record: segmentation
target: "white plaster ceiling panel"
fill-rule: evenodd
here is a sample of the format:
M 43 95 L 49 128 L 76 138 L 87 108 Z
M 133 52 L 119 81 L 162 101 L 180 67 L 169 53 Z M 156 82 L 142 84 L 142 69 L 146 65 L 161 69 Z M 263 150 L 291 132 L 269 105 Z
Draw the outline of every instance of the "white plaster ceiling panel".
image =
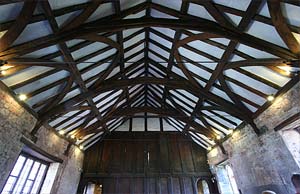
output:
M 50 84 L 62 79 L 69 77 L 69 72 L 65 71 L 58 71 L 57 73 L 53 74 L 42 79 L 40 79 L 24 86 L 15 90 L 18 93 L 20 93 L 19 91 L 23 91 L 21 93 L 29 93 L 39 89 Z M 55 79 L 52 78 L 56 77 L 55 78 Z
M 106 79 L 108 79 L 120 72 L 120 67 L 118 66 L 116 67 L 115 67 L 112 71 L 107 77 Z
M 131 56 L 129 59 L 126 59 L 126 62 L 132 63 L 136 61 L 140 61 L 139 60 L 144 58 L 144 54 L 142 51 L 141 53 L 134 57 Z M 143 50 L 138 50 L 140 51 L 136 51 L 139 52 Z
M 125 38 L 138 31 L 144 29 L 142 28 L 133 28 L 131 29 L 124 30 L 122 31 L 123 37 L 124 38 Z
M 60 51 L 59 50 L 59 49 L 58 45 L 52 45 L 52 46 L 41 49 L 24 55 L 22 55 L 26 58 L 35 58 L 33 57 L 39 58 L 43 56 L 47 56 L 45 55 L 53 53 L 56 52 Z
M 220 43 L 224 45 L 228 45 L 230 41 L 230 39 L 224 38 L 210 38 L 210 40 L 212 40 L 216 42 Z
M 271 54 L 264 51 L 259 50 L 248 46 L 243 44 L 239 44 L 236 49 L 251 56 L 255 58 L 279 58 Z
M 175 0 L 171 1 L 165 0 L 161 1 L 163 0 L 154 0 L 151 2 L 162 5 L 166 7 L 180 11 L 181 8 L 182 0 Z
M 135 1 L 131 0 L 120 0 L 121 8 L 122 10 L 130 8 L 141 3 L 145 2 L 147 0 L 133 0 Z
M 187 79 L 187 78 L 183 72 L 182 71 L 182 70 L 175 66 L 173 66 L 172 69 L 173 72 L 177 74 L 186 79 Z
M 91 111 L 89 110 L 87 110 L 82 113 L 63 123 L 61 123 L 63 124 L 59 126 L 55 129 L 60 130 L 64 130 L 66 126 L 70 125 L 71 124 L 76 120 L 84 118 L 84 116 L 88 115 Z M 71 117 L 64 115 L 63 118 L 68 119 Z
M 281 10 L 286 19 L 287 22 L 292 25 L 297 26 L 299 27 L 300 25 L 300 7 L 298 6 L 293 5 L 288 3 L 281 3 Z
M 177 27 L 162 25 L 156 22 L 179 19 L 176 13 L 181 12 L 182 0 L 166 1 L 153 0 L 149 3 L 157 4 L 151 7 L 146 0 L 120 0 L 120 8 L 124 13 L 117 13 L 115 1 L 105 1 L 90 14 L 78 28 L 88 31 L 87 27 L 97 24 L 101 25 L 101 18 L 116 18 L 120 16 L 127 16 L 119 20 L 120 29 L 107 32 L 99 25 L 99 31 L 93 32 L 100 36 L 105 36 L 116 43 L 120 41 L 117 37 L 118 33 L 122 33 L 124 42 L 120 43 L 124 50 L 124 54 L 121 58 L 125 62 L 112 64 L 117 54 L 123 54 L 116 49 L 104 43 L 75 38 L 65 41 L 67 36 L 57 37 L 67 32 L 53 33 L 40 3 L 36 6 L 32 20 L 27 23 L 13 42 L 1 51 L 1 57 L 29 58 L 65 62 L 59 43 L 65 43 L 76 63 L 74 65 L 79 71 L 86 87 L 90 89 L 102 73 L 113 65 L 112 70 L 105 78 L 105 84 L 108 79 L 119 81 L 124 78 L 129 79 L 156 79 L 164 82 L 170 79 L 178 80 L 183 79 L 184 83 L 191 82 L 181 69 L 181 62 L 199 84 L 199 90 L 203 87 L 213 95 L 218 96 L 232 105 L 236 106 L 220 83 L 220 77 L 211 77 L 230 42 L 228 38 L 221 37 L 198 40 L 194 39 L 177 48 L 176 42 L 192 35 L 204 33 L 198 30 L 182 29 L 179 32 Z M 259 49 L 260 45 L 253 45 L 245 40 L 237 44 L 234 52 L 228 57 L 227 62 L 234 62 L 232 70 L 227 68 L 225 63 L 225 71 L 216 74 L 223 74 L 228 87 L 253 114 L 265 105 L 268 95 L 275 95 L 283 89 L 292 80 L 293 74 L 284 74 L 285 71 L 296 72 L 300 69 L 292 66 L 288 70 L 278 66 L 263 67 L 260 63 L 266 59 L 277 59 L 284 55 L 286 59 L 294 59 L 295 51 L 289 50 L 291 46 L 280 37 L 272 22 L 267 3 L 263 2 L 245 32 L 261 40 L 262 46 L 265 41 L 269 43 L 268 47 Z M 194 111 L 199 99 L 186 90 L 170 87 L 166 93 L 166 86 L 148 83 L 133 85 L 124 88 L 90 96 L 94 104 L 87 103 L 86 99 L 80 99 L 72 104 L 83 91 L 74 81 L 70 89 L 56 107 L 67 101 L 75 106 L 95 106 L 100 109 L 98 114 L 106 116 L 111 107 L 120 108 L 149 106 L 153 108 L 166 108 L 175 109 L 188 118 Z M 35 112 L 49 106 L 50 102 L 62 92 L 72 71 L 68 71 L 42 66 L 24 68 L 20 61 L 21 68 L 7 65 L 0 67 L 0 80 L 13 90 L 16 94 L 25 93 L 29 96 L 26 102 Z M 208 132 L 220 134 L 223 138 L 230 133 L 227 129 L 236 128 L 244 119 L 233 116 L 215 101 L 206 97 L 199 109 L 199 113 L 193 121 L 203 127 L 213 128 Z M 92 117 L 91 110 L 77 110 L 62 115 L 58 114 L 49 123 L 54 129 L 70 131 L 66 135 L 67 139 L 72 134 L 77 135 L 77 128 L 86 121 L 86 127 L 90 127 L 99 119 Z M 60 29 L 72 21 L 84 11 L 91 1 L 83 0 L 62 1 L 58 0 L 48 0 Z M 238 25 L 252 0 L 213 0 L 213 4 L 234 26 Z M 23 3 L 10 3 L 0 6 L 0 25 L 3 24 L 0 41 L 7 41 L 5 34 L 22 9 Z M 281 2 L 281 10 L 292 31 L 292 35 L 300 42 L 300 35 L 296 30 L 300 23 L 300 7 L 286 2 Z M 198 17 L 208 21 L 218 23 L 204 3 L 193 3 L 189 2 L 187 11 L 188 17 L 194 20 Z M 97 130 L 84 137 L 80 137 L 76 144 L 81 145 L 86 149 L 102 138 L 103 126 L 99 126 Z M 106 125 L 108 131 L 129 131 L 128 117 L 125 123 L 123 116 L 110 118 Z M 195 142 L 205 148 L 212 146 L 214 142 L 202 134 L 200 129 L 191 128 L 189 134 Z M 179 120 L 181 115 L 173 118 L 167 117 L 163 124 L 165 131 L 180 130 L 186 128 L 187 124 Z M 126 23 L 122 24 L 123 20 L 137 21 L 142 17 L 152 17 L 155 26 L 144 26 L 140 28 L 133 28 L 135 24 Z M 148 117 L 147 122 L 149 131 L 160 131 L 159 118 Z M 134 118 L 133 125 L 133 131 L 144 131 L 145 118 Z M 247 60 L 257 62 L 256 66 L 252 65 L 237 67 L 239 61 L 247 63 Z M 142 4 L 146 6 L 129 13 L 132 7 Z M 178 58 L 171 55 L 172 47 L 181 56 Z M 119 98 L 122 92 L 126 93 L 127 88 L 129 93 L 125 97 Z M 213 87 L 208 87 L 207 83 L 210 79 L 213 83 Z M 127 104 L 127 98 L 133 98 L 131 104 Z M 178 40 L 174 40 L 176 31 L 179 35 Z M 37 39 L 44 40 L 51 41 L 43 43 Z M 200 120 L 206 118 L 205 124 Z M 177 75 L 169 74 L 170 70 Z M 144 112 L 136 115 L 144 115 Z
M 196 77 L 193 78 L 203 87 L 205 87 L 206 84 L 207 83 L 201 80 Z
M 202 56 L 203 55 L 197 54 L 197 53 L 186 48 L 181 47 L 177 50 L 179 50 L 179 54 L 183 56 L 187 57 L 191 60 L 195 62 L 212 61 L 206 57 Z
M 229 7 L 244 11 L 247 9 L 251 1 L 252 0 L 214 0 L 215 3 Z
M 108 103 L 112 103 L 113 98 L 114 99 L 121 94 L 122 91 L 120 90 L 118 91 L 113 93 L 108 96 L 106 96 L 106 98 L 101 100 L 96 106 L 98 107 L 96 108 L 102 107 L 106 104 Z M 96 101 L 93 102 L 96 102 L 100 100 L 100 99 Z
M 176 131 L 176 129 L 172 126 L 164 119 L 162 120 L 163 122 L 163 130 L 166 131 Z
M 164 62 L 159 64 L 163 66 L 166 67 L 167 67 L 167 63 L 166 62 L 168 61 L 161 58 L 154 54 L 150 51 L 148 57 L 149 55 L 149 58 L 155 61 L 160 62 Z
M 19 36 L 14 42 L 13 45 L 16 45 L 33 40 L 53 33 L 50 26 L 48 22 L 46 21 L 40 21 L 42 22 L 31 23 L 33 24 L 28 24 Z M 34 33 L 31 32 L 35 31 L 34 32 Z
M 257 108 L 251 105 L 246 102 L 242 101 L 242 102 L 250 111 L 254 113 L 255 112 L 258 110 Z
M 203 18 L 208 20 L 215 21 L 215 20 L 203 6 L 197 4 L 191 3 L 188 10 L 188 14 L 193 15 L 197 17 Z
M 155 18 L 160 18 L 173 19 L 177 19 L 177 18 L 168 14 L 158 11 L 154 9 L 151 9 L 151 16 Z
M 230 123 L 224 119 L 215 114 L 213 113 L 215 112 L 209 112 L 205 110 L 201 112 L 207 115 L 207 116 L 212 117 L 212 118 L 220 123 L 221 123 L 227 127 L 228 128 L 234 128 L 237 126 L 232 124 L 233 123 Z M 227 115 L 226 115 L 222 115 L 220 116 L 227 117 Z
M 128 120 L 126 121 L 115 130 L 116 131 L 129 131 L 129 122 L 131 121 Z
M 266 99 L 254 93 L 239 86 L 234 83 L 230 82 L 226 82 L 230 88 L 231 88 L 234 93 L 238 94 L 238 95 L 250 100 L 251 101 L 259 105 L 263 105 L 266 101 Z
M 93 124 L 97 121 L 99 120 L 96 118 L 93 119 L 85 126 L 88 127 Z
M 231 57 L 229 61 L 232 62 L 236 61 L 240 61 L 244 60 L 244 58 L 236 54 L 232 54 L 234 55 L 231 55 Z M 245 52 L 245 54 L 246 54 L 246 53 Z
M 61 87 L 59 86 L 61 85 L 57 86 L 56 86 L 49 89 L 43 92 L 38 94 L 33 97 L 29 98 L 26 102 L 29 106 L 31 106 L 36 103 L 47 99 L 50 96 L 54 96 L 52 95 L 58 94 L 58 91 L 59 93 Z
M 110 64 L 111 63 L 106 63 L 104 64 L 92 69 L 89 71 L 81 75 L 82 79 L 85 81 L 94 76 L 106 70 L 106 69 Z
M 20 83 L 26 80 L 37 76 L 41 74 L 51 70 L 53 68 L 47 67 L 35 66 L 37 67 L 31 67 L 27 68 L 22 71 L 17 73 L 17 74 L 6 77 L 5 78 L 0 81 L 2 81 L 8 86 L 15 85 L 13 84 Z
M 150 33 L 150 38 L 156 41 L 169 48 L 170 50 L 172 46 L 172 43 L 167 40 L 156 35 L 157 34 Z
M 105 4 L 101 4 L 93 13 L 86 21 L 85 23 L 94 21 L 101 18 L 111 15 L 113 15 L 115 13 L 114 10 L 113 3 L 103 3 Z
M 250 26 L 250 28 L 245 32 L 261 39 L 272 43 L 285 48 L 288 48 L 277 32 L 275 28 L 275 27 L 265 24 L 261 22 L 254 21 Z M 273 36 L 270 36 L 271 35 Z
M 195 103 L 191 101 L 187 98 L 181 93 L 177 91 L 176 93 L 174 90 L 171 90 L 170 93 L 176 96 L 181 99 L 183 99 L 184 102 L 193 107 L 196 105 Z
M 262 7 L 258 13 L 260 13 L 258 14 L 266 17 L 269 18 L 271 17 L 269 11 L 267 3 L 267 1 L 264 2 Z
M 268 95 L 274 94 L 277 90 L 263 83 L 248 76 L 238 72 L 238 71 L 231 69 L 224 71 L 224 73 L 225 75 L 230 77 L 238 81 L 241 81 L 242 83 L 246 83 L 251 87 Z
M 186 63 L 184 64 L 185 66 L 189 71 L 194 73 L 203 78 L 207 80 L 209 80 L 209 79 L 211 75 L 212 74 L 207 71 L 202 69 L 190 63 Z
M 144 40 L 145 37 L 145 33 L 143 32 L 139 34 L 130 39 L 125 42 L 124 43 L 124 49 L 125 49 L 133 45 L 139 41 Z
M 215 87 L 212 87 L 210 91 L 214 94 L 230 102 L 232 102 L 232 101 L 225 92 Z
M 242 67 L 242 69 L 244 69 L 254 74 L 270 81 L 280 86 L 282 86 L 286 84 L 290 79 L 290 78 L 280 75 L 271 70 L 264 67 L 250 66 L 246 67 Z
M 53 127 L 58 124 L 61 123 L 68 118 L 71 117 L 79 112 L 79 110 L 74 110 L 76 111 L 71 111 L 63 115 L 63 116 L 56 119 L 50 122 L 49 121 L 49 125 Z
M 99 101 L 99 100 L 108 95 L 112 94 L 113 91 L 109 91 L 107 92 L 101 93 L 93 98 L 92 100 L 95 102 Z
M 170 53 L 163 49 L 159 47 L 158 46 L 151 43 L 149 43 L 149 49 L 153 50 L 157 52 L 161 55 L 166 58 L 169 58 Z
M 206 43 L 198 40 L 190 42 L 189 41 L 188 45 L 198 50 L 203 51 L 204 51 L 209 54 L 215 57 L 220 58 L 221 58 L 221 57 L 224 52 L 224 50 L 219 48 Z
M 5 21 L 10 21 L 16 19 L 23 7 L 23 2 L 20 2 L 16 3 L 12 3 L 0 6 L 0 23 L 7 22 Z
M 57 17 L 55 17 L 55 19 L 59 28 L 61 28 L 68 24 L 70 22 L 75 18 L 81 13 L 82 13 L 82 10 L 78 10 L 80 11 L 74 11 L 70 13 L 65 14 Z
M 144 44 L 139 44 L 139 45 L 133 48 L 124 54 L 125 59 L 126 58 L 134 54 L 139 51 L 144 49 Z
M 146 12 L 144 9 L 143 11 L 141 11 L 135 14 L 131 14 L 124 18 L 125 19 L 135 19 L 140 18 L 145 16 Z
M 67 93 L 65 97 L 63 98 L 62 102 L 63 102 L 70 99 L 71 98 L 75 97 L 76 96 L 82 92 L 78 89 L 75 89 L 73 90 L 72 91 Z
M 108 45 L 105 44 L 100 42 L 95 42 L 91 44 L 80 49 L 76 51 L 71 53 L 74 59 L 75 60 L 76 60 L 87 55 L 97 51 L 104 48 L 108 46 Z M 105 58 L 105 56 L 102 57 Z
M 105 104 L 99 108 L 99 110 L 102 114 L 104 116 L 107 112 L 107 110 L 111 107 L 113 107 L 118 99 L 119 98 L 115 98 L 111 100 L 110 100 Z
M 150 27 L 153 29 L 162 33 L 167 36 L 171 38 L 174 38 L 175 34 L 175 31 L 173 29 L 158 27 Z
M 241 20 L 242 20 L 242 17 L 227 13 L 224 14 L 230 19 L 228 19 L 232 24 L 233 22 L 234 26 L 238 26 L 239 25 Z
M 69 48 L 77 44 L 84 42 L 86 40 L 80 39 L 73 39 L 65 42 L 66 44 Z
M 74 5 L 76 5 L 89 2 L 89 0 L 74 0 L 70 1 L 54 0 L 49 0 L 49 3 L 52 9 L 58 9 Z

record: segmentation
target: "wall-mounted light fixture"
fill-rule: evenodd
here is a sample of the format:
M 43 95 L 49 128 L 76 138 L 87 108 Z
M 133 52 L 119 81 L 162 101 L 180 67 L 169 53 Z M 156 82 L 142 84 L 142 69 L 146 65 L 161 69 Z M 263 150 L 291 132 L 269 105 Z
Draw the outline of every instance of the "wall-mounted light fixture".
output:
M 269 95 L 267 98 L 267 100 L 271 102 L 272 101 L 275 99 L 274 95 Z
M 19 94 L 18 96 L 19 100 L 24 101 L 28 98 L 27 97 L 25 94 Z

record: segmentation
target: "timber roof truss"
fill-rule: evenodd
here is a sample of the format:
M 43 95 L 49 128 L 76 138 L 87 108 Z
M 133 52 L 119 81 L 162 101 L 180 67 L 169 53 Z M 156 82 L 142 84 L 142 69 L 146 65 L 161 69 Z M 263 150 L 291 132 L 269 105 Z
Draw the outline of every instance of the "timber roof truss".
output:
M 253 120 L 272 103 L 266 99 L 271 95 L 278 98 L 299 81 L 300 31 L 300 5 L 298 1 L 279 0 L 209 1 L 187 0 L 162 1 L 156 0 L 78 0 L 66 1 L 44 0 L 0 0 L 0 35 L 1 85 L 7 88 L 14 95 L 26 94 L 26 101 L 20 103 L 39 119 L 32 133 L 35 134 L 41 125 L 47 126 L 73 143 L 81 146 L 86 149 L 112 131 L 156 130 L 165 131 L 176 129 L 189 136 L 202 147 L 207 148 L 229 135 L 232 129 L 236 128 L 243 122 L 250 124 L 256 133 L 260 133 Z

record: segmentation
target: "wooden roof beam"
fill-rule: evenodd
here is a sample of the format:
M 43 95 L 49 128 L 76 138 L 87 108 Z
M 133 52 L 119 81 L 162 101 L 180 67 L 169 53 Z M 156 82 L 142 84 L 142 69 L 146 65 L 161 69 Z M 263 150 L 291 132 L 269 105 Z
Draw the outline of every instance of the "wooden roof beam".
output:
M 118 21 L 119 20 L 112 21 L 109 23 L 98 24 L 97 26 L 94 26 L 89 23 L 82 25 L 79 29 L 63 32 L 55 36 L 49 35 L 27 43 L 13 47 L 1 53 L 1 58 L 5 59 L 13 57 L 13 56 L 21 53 L 23 54 L 28 53 L 28 50 L 32 51 L 32 49 L 35 50 L 47 47 L 58 43 L 59 42 L 70 40 L 79 37 L 95 32 L 100 32 L 117 31 L 131 28 L 154 27 L 162 27 L 180 29 L 187 29 L 206 32 L 215 34 L 238 42 L 257 49 L 265 51 L 285 59 L 297 59 L 297 55 L 284 48 L 280 47 L 276 45 L 245 33 L 241 33 L 238 29 L 230 29 L 223 27 L 216 23 L 205 19 L 199 19 L 195 20 L 187 19 L 181 19 L 177 20 L 173 19 L 153 18 L 145 18 L 141 24 L 140 19 L 129 19 Z M 33 47 L 32 45 L 36 45 Z

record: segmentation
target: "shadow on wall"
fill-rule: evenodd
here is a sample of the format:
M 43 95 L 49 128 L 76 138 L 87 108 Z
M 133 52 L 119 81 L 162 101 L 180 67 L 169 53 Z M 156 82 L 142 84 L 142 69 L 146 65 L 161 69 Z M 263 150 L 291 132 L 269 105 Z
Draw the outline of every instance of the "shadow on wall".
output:
M 294 174 L 291 179 L 296 191 L 296 194 L 300 194 L 300 174 Z

